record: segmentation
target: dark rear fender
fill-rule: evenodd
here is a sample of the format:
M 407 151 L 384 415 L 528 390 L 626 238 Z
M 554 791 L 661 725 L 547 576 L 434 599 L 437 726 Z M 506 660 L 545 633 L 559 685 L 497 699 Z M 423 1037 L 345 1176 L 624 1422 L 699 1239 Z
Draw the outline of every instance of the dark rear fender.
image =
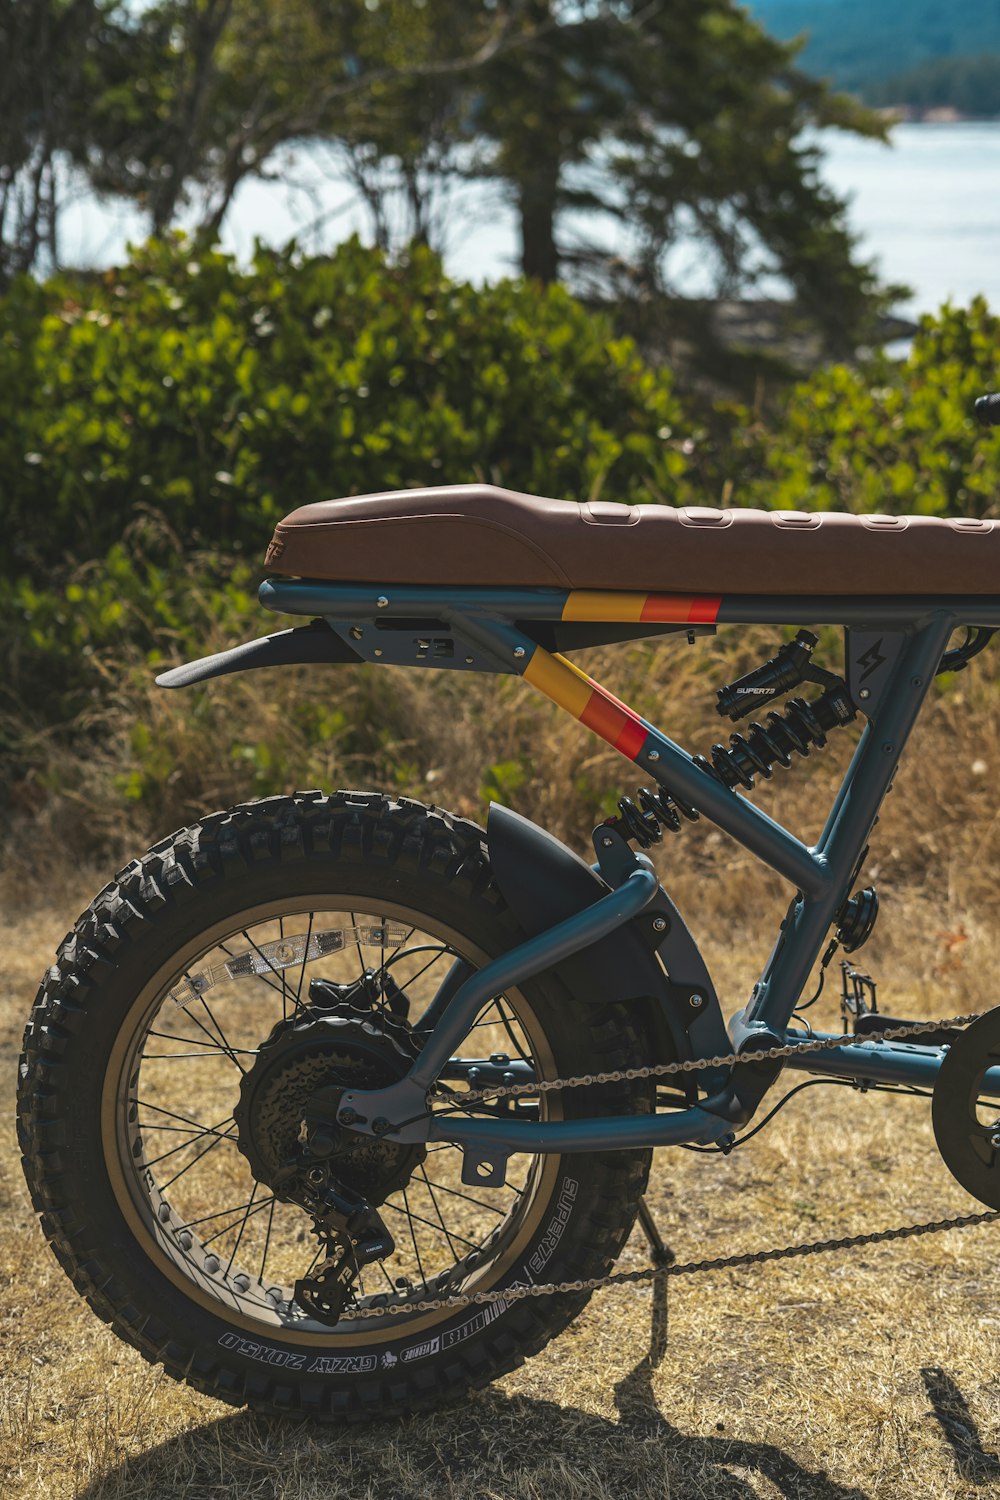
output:
M 179 666 L 156 676 L 156 685 L 167 688 L 178 688 L 223 675 L 266 667 L 275 667 L 299 664 L 360 664 L 361 658 L 322 620 L 314 620 L 310 625 L 282 631 Z
M 614 933 L 560 963 L 558 972 L 576 998 L 586 1001 L 617 1001 L 629 1004 L 645 1027 L 651 1048 L 650 1062 L 728 1053 L 729 1041 L 712 981 L 698 949 L 674 904 L 662 889 L 640 915 Z M 494 874 L 501 893 L 527 934 L 532 937 L 592 904 L 610 889 L 603 879 L 566 845 L 529 820 L 499 804 L 490 805 L 486 838 Z M 653 924 L 658 917 L 666 920 L 666 929 L 658 934 Z

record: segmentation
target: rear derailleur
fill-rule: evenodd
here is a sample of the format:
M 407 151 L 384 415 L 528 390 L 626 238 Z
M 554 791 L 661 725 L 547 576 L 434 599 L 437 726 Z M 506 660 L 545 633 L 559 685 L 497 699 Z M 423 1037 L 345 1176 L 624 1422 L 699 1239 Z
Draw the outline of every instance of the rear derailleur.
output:
M 305 1145 L 298 1159 L 288 1163 L 276 1176 L 273 1186 L 277 1198 L 296 1203 L 309 1214 L 326 1256 L 311 1273 L 295 1282 L 294 1298 L 307 1314 L 332 1327 L 337 1324 L 351 1295 L 353 1285 L 365 1265 L 390 1257 L 396 1244 L 376 1208 L 347 1194 L 332 1176 L 327 1166 Z

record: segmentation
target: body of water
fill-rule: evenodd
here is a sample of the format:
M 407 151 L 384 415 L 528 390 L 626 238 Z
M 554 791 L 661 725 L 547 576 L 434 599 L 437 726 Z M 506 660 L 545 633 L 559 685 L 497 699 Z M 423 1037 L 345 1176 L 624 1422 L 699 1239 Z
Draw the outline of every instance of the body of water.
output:
M 914 313 L 934 310 L 946 300 L 964 303 L 981 293 L 1000 310 L 1000 122 L 904 125 L 894 127 L 891 146 L 830 132 L 824 141 L 826 181 L 849 202 L 849 222 L 886 280 L 910 285 L 914 296 L 899 310 Z M 367 234 L 365 213 L 343 188 L 324 174 L 319 158 L 304 147 L 288 162 L 283 182 L 247 182 L 240 188 L 223 226 L 223 246 L 246 258 L 256 237 L 276 246 L 297 235 L 305 249 L 326 249 L 354 231 Z M 483 283 L 516 272 L 517 234 L 513 212 L 493 194 L 472 187 L 457 194 L 450 211 L 446 263 L 454 276 Z M 108 265 L 122 257 L 127 239 L 142 239 L 145 227 L 140 216 L 81 195 L 66 211 L 62 232 L 62 254 L 67 263 Z

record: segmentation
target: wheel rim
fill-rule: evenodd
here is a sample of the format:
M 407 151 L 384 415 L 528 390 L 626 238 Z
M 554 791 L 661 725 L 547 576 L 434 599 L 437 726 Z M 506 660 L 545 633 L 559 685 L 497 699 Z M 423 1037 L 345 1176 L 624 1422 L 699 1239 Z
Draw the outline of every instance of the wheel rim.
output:
M 500 1192 L 464 1186 L 458 1148 L 433 1144 L 401 1193 L 389 1194 L 381 1211 L 398 1244 L 391 1260 L 366 1269 L 358 1283 L 359 1305 L 399 1305 L 400 1311 L 383 1320 L 345 1317 L 333 1328 L 309 1319 L 291 1299 L 291 1286 L 323 1253 L 305 1212 L 261 1190 L 239 1148 L 232 1115 L 241 1080 L 275 1021 L 304 1005 L 311 977 L 349 983 L 364 968 L 388 967 L 418 1017 L 454 957 L 481 967 L 488 956 L 450 926 L 404 907 L 359 895 L 274 901 L 241 911 L 202 934 L 165 962 L 136 998 L 115 1044 L 103 1091 L 102 1130 L 111 1185 L 130 1227 L 153 1262 L 195 1302 L 246 1331 L 326 1348 L 386 1342 L 455 1317 L 453 1312 L 405 1313 L 406 1301 L 495 1288 L 510 1279 L 542 1220 L 560 1166 L 557 1156 L 515 1157 Z M 483 1009 L 470 1035 L 487 1043 L 477 1055 L 516 1050 L 534 1062 L 537 1077 L 556 1076 L 552 1053 L 534 1009 L 521 992 L 511 992 Z M 405 930 L 405 940 L 390 949 L 355 940 L 337 952 L 311 954 L 314 933 L 376 928 Z M 186 997 L 190 983 L 249 953 L 260 971 L 254 976 L 218 978 L 195 999 Z M 275 968 L 274 945 L 306 938 L 305 955 L 291 968 Z M 544 1118 L 559 1117 L 559 1099 L 549 1093 L 538 1100 Z

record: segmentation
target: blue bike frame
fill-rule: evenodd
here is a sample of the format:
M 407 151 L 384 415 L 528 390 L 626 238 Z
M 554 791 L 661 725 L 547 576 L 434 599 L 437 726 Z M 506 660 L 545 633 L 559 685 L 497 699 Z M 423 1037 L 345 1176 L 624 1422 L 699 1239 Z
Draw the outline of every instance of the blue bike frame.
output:
M 788 1025 L 863 861 L 871 829 L 955 628 L 1000 628 L 1000 597 L 731 596 L 718 598 L 528 589 L 378 587 L 297 580 L 268 580 L 259 591 L 263 605 L 284 614 L 321 616 L 347 653 L 342 659 L 521 675 L 630 757 L 651 779 L 709 819 L 790 883 L 796 892 L 750 1002 L 728 1025 L 732 1052 L 803 1040 Z M 866 725 L 817 843 L 809 847 L 755 806 L 700 769 L 691 755 L 537 639 L 549 621 L 634 623 L 634 637 L 668 628 L 695 631 L 726 624 L 839 625 L 846 629 L 847 684 Z M 401 1141 L 446 1140 L 461 1146 L 479 1171 L 468 1179 L 487 1183 L 509 1153 L 585 1151 L 721 1141 L 749 1117 L 783 1066 L 868 1083 L 932 1086 L 946 1051 L 941 1047 L 872 1040 L 845 1046 L 843 1037 L 829 1035 L 829 1047 L 802 1057 L 729 1068 L 722 1086 L 695 1105 L 658 1114 L 563 1121 L 506 1117 L 470 1119 L 441 1111 L 429 1115 L 425 1098 L 488 1001 L 620 928 L 655 900 L 659 887 L 648 861 L 615 838 L 613 873 L 600 862 L 609 890 L 600 899 L 471 975 L 452 993 L 410 1074 L 387 1090 L 347 1095 L 339 1102 L 356 1129 Z M 985 1085 L 1000 1094 L 1000 1069 L 991 1069 Z

